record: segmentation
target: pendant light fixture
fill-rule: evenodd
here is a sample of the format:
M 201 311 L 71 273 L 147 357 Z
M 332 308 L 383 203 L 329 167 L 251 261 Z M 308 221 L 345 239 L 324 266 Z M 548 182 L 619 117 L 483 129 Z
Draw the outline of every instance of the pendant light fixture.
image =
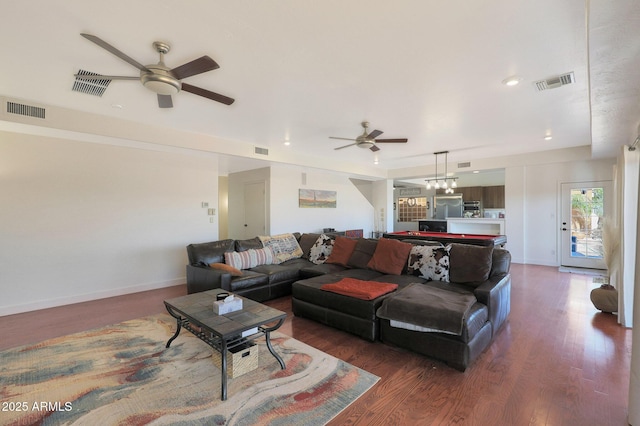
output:
M 426 183 L 426 189 L 428 190 L 432 188 L 432 182 L 433 184 L 433 188 L 438 189 L 443 188 L 445 189 L 445 193 L 449 194 L 454 192 L 454 188 L 458 187 L 456 181 L 459 178 L 455 177 L 448 177 L 448 151 L 442 151 L 440 152 L 435 152 L 435 178 L 431 179 L 425 179 Z M 444 154 L 445 158 L 445 172 L 442 178 L 442 184 L 440 184 L 440 178 L 438 174 L 438 156 Z

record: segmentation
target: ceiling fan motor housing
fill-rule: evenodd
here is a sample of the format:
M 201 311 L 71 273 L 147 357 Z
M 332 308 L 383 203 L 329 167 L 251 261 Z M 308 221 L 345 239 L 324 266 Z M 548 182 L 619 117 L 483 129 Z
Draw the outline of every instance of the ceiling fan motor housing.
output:
M 146 68 L 152 72 L 141 71 L 140 76 L 141 81 L 146 88 L 158 94 L 165 95 L 173 95 L 178 93 L 181 88 L 181 82 L 172 75 L 169 68 L 161 64 L 146 65 Z

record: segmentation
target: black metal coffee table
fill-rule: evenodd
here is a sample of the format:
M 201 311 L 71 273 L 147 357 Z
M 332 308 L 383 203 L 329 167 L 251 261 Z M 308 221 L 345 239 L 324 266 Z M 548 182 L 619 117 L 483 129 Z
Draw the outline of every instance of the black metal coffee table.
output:
M 269 351 L 278 361 L 282 369 L 285 369 L 285 364 L 281 357 L 275 352 L 270 340 L 270 333 L 280 327 L 286 318 L 286 313 L 243 297 L 243 309 L 222 315 L 216 314 L 213 310 L 213 304 L 217 294 L 225 290 L 215 289 L 209 291 L 192 294 L 164 301 L 167 312 L 177 320 L 177 331 L 168 341 L 165 347 L 169 347 L 173 340 L 177 338 L 183 327 L 205 342 L 221 354 L 221 372 L 222 400 L 227 400 L 227 358 L 228 350 L 260 337 L 265 336 L 267 346 Z M 242 336 L 243 332 L 256 328 L 256 332 L 248 336 Z M 277 321 L 275 325 L 269 327 L 265 326 Z

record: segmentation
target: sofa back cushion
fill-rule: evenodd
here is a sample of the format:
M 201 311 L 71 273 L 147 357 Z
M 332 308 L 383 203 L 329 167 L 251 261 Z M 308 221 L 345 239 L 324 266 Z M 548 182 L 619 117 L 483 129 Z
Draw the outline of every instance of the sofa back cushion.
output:
M 314 233 L 305 233 L 300 236 L 300 238 L 298 242 L 301 249 L 303 253 L 301 257 L 305 259 L 309 259 L 310 251 L 320 236 L 322 234 Z
M 403 271 L 407 264 L 410 251 L 412 247 L 412 244 L 393 239 L 383 238 L 379 239 L 374 253 L 367 265 L 369 268 L 385 274 L 400 275 Z
M 450 267 L 449 276 L 451 282 L 470 285 L 476 287 L 489 278 L 492 267 L 493 246 L 479 246 L 466 244 L 452 243 L 450 246 Z
M 244 251 L 251 249 L 262 249 L 263 247 L 262 241 L 258 237 L 254 237 L 254 238 L 242 240 L 236 240 L 235 245 L 235 251 L 239 252 Z
M 363 269 L 367 269 L 369 261 L 371 260 L 378 244 L 378 240 L 361 238 L 358 239 L 353 252 L 349 258 L 347 266 L 352 268 Z
M 501 275 L 509 273 L 510 270 L 511 256 L 510 252 L 508 250 L 500 248 L 494 248 L 493 252 L 492 261 L 492 268 L 490 276 Z
M 207 266 L 213 263 L 220 263 L 224 262 L 224 253 L 234 251 L 235 245 L 235 240 L 231 239 L 222 240 L 213 242 L 191 244 L 187 246 L 188 260 L 191 265 Z

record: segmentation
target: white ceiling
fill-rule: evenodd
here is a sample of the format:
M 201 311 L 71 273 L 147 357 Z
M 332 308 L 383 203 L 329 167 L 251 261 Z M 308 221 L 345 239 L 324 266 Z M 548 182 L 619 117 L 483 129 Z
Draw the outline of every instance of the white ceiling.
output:
M 433 152 L 448 149 L 450 162 L 590 145 L 593 158 L 611 157 L 637 137 L 640 113 L 640 2 L 599 0 L 494 0 L 474 2 L 460 0 L 338 1 L 282 0 L 248 1 L 193 0 L 180 2 L 161 0 L 90 2 L 84 0 L 2 1 L 0 95 L 54 106 L 216 137 L 231 144 L 259 146 L 286 153 L 287 161 L 295 163 L 297 156 L 313 157 L 319 166 L 338 161 L 371 166 L 377 154 L 380 168 L 387 170 L 433 163 Z M 159 61 L 151 43 L 160 39 L 173 47 L 164 60 L 171 68 L 209 54 L 222 68 L 185 79 L 184 81 L 237 99 L 228 107 L 184 91 L 174 96 L 174 109 L 160 110 L 155 95 L 136 81 L 113 81 L 101 98 L 71 91 L 75 73 L 80 69 L 111 75 L 138 75 L 138 70 L 79 35 L 84 32 L 96 35 L 145 65 Z M 382 145 L 378 154 L 355 147 L 334 151 L 347 141 L 330 140 L 328 136 L 357 137 L 364 119 L 385 133 L 380 138 L 409 138 L 408 145 Z M 576 83 L 539 93 L 532 82 L 573 71 Z M 235 163 L 232 156 L 224 162 L 231 172 L 257 163 L 253 160 Z M 520 85 L 509 88 L 500 82 L 513 74 L 523 78 Z M 550 142 L 542 139 L 548 132 L 554 136 Z

